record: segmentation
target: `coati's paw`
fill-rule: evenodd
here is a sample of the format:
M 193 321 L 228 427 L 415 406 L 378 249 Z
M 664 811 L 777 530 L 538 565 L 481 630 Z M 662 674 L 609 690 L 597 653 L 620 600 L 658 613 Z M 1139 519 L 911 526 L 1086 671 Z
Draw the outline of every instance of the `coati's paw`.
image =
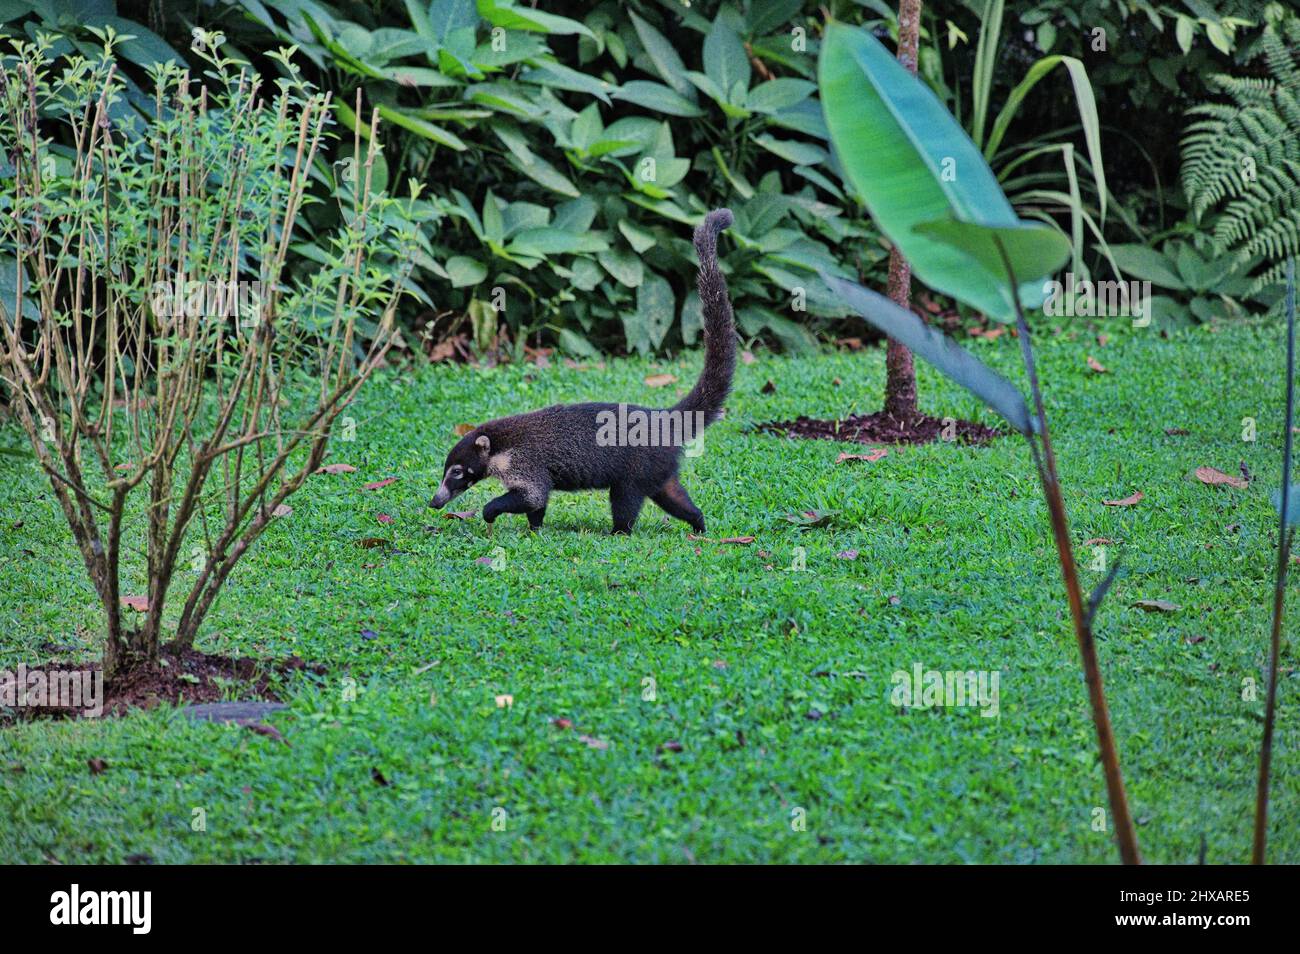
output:
M 482 512 L 482 519 L 490 526 L 499 515 L 501 511 L 493 506 L 494 500 L 485 505 Z

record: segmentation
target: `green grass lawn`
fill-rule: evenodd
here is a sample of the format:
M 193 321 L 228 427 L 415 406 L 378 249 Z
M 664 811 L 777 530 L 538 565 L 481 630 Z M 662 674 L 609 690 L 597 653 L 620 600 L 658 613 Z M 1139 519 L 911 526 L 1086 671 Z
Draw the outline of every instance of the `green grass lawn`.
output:
M 749 546 L 687 540 L 686 528 L 648 504 L 632 538 L 611 537 L 604 494 L 555 495 L 542 533 L 530 536 L 523 516 L 459 522 L 427 509 L 455 425 L 562 401 L 593 399 L 669 403 L 672 389 L 646 388 L 645 375 L 667 369 L 690 385 L 700 355 L 672 362 L 612 361 L 605 369 L 436 367 L 377 379 L 358 407 L 355 442 L 335 442 L 328 460 L 358 466 L 357 474 L 315 476 L 235 572 L 199 640 L 206 651 L 321 661 L 328 676 L 298 676 L 283 688 L 289 709 L 269 717 L 289 746 L 239 727 L 192 723 L 170 707 L 97 722 L 27 724 L 0 732 L 0 859 L 33 862 L 208 861 L 1115 862 L 1112 834 L 1093 830 L 1106 798 L 1082 676 L 1043 504 L 1024 441 L 1010 436 L 983 450 L 948 444 L 896 449 L 874 463 L 835 463 L 848 446 L 750 433 L 753 421 L 878 410 L 884 373 L 881 350 L 804 358 L 767 357 L 739 368 L 728 417 L 709 431 L 705 455 L 685 463 L 683 481 L 707 517 L 710 538 L 754 535 Z M 1283 346 L 1278 326 L 1199 329 L 1173 334 L 1111 328 L 1104 348 L 1080 325 L 1040 337 L 1041 370 L 1085 586 L 1098 582 L 1089 538 L 1108 538 L 1126 566 L 1099 618 L 1100 659 L 1144 857 L 1163 863 L 1215 862 L 1248 861 L 1262 708 L 1276 520 L 1268 495 L 1280 478 Z M 1 457 L 0 668 L 47 659 L 44 642 L 95 648 L 96 604 L 59 510 L 35 467 Z M 1273 777 L 1271 860 L 1300 862 L 1300 742 L 1293 643 L 1284 647 Z M 1001 704 L 996 719 L 971 708 L 901 709 L 890 701 L 893 672 L 922 669 L 998 671 Z M 920 389 L 925 411 L 995 422 L 977 402 L 922 367 Z M 1016 341 L 969 341 L 981 357 L 1021 382 Z M 1190 476 L 1202 464 L 1235 474 L 1242 460 L 1256 478 L 1249 490 L 1204 486 Z M 799 527 L 782 516 L 805 508 L 835 512 L 826 526 Z M 484 483 L 454 505 L 478 508 L 500 490 Z M 1175 613 L 1146 613 L 1130 605 L 1148 598 L 1179 604 Z M 394 553 L 355 545 L 373 535 L 392 539 Z M 1140 490 L 1146 498 L 1132 508 L 1102 506 Z M 1258 441 L 1242 441 L 1246 417 L 1258 421 Z M 362 484 L 393 475 L 398 481 L 371 493 Z M 0 445 L 19 446 L 19 431 L 6 425 Z M 1242 699 L 1247 679 L 1260 685 L 1258 701 Z M 194 808 L 206 813 L 206 831 L 191 830 Z M 807 570 L 789 569 L 802 546 Z M 1110 372 L 1088 371 L 1090 354 Z

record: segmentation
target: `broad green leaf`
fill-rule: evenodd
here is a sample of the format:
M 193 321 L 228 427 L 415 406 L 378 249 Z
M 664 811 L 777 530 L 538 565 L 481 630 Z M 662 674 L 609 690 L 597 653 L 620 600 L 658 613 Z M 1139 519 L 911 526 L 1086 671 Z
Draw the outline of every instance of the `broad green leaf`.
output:
M 827 28 L 819 63 L 821 98 L 835 151 L 848 179 L 886 236 L 905 255 L 917 277 L 935 290 L 951 295 L 998 320 L 1011 321 L 1014 311 L 1001 266 L 995 272 L 972 267 L 972 255 L 933 235 L 915 230 L 918 224 L 952 219 L 996 229 L 1016 229 L 1022 225 L 978 149 L 927 85 L 906 71 L 871 33 L 832 22 Z M 1012 262 L 1022 283 L 1018 291 L 1025 308 L 1037 308 L 1044 299 L 1034 262 Z
M 720 12 L 710 28 L 704 40 L 703 55 L 704 72 L 723 95 L 712 97 L 721 101 L 736 102 L 727 98 L 737 85 L 747 90 L 751 76 L 751 65 L 741 37 L 732 26 L 724 12 Z
M 597 255 L 599 262 L 611 276 L 624 286 L 634 288 L 639 286 L 644 278 L 644 268 L 641 258 L 630 250 L 617 245 Z
M 606 250 L 609 243 L 593 234 L 576 234 L 553 228 L 540 228 L 521 231 L 506 249 L 509 253 L 535 257 L 543 257 L 553 254 L 594 253 Z
M 548 34 L 580 34 L 595 40 L 595 35 L 581 22 L 528 7 L 521 7 L 514 4 L 513 0 L 477 0 L 478 15 L 495 26 Z
M 590 291 L 596 288 L 602 280 L 604 273 L 596 262 L 586 258 L 575 258 L 572 264 L 571 273 L 574 286 L 583 291 Z
M 762 83 L 748 91 L 744 104 L 750 110 L 762 113 L 773 113 L 796 105 L 809 97 L 816 89 L 816 85 L 805 80 L 791 78 L 779 78 Z
M 1110 244 L 1110 251 L 1119 268 L 1127 275 L 1135 279 L 1150 281 L 1160 287 L 1178 291 L 1187 290 L 1187 286 L 1179 276 L 1166 256 L 1144 244 Z
M 793 140 L 779 140 L 767 133 L 754 138 L 755 143 L 794 165 L 816 165 L 826 160 L 827 154 L 825 150 L 814 145 Z
M 671 286 L 667 280 L 658 274 L 650 273 L 637 289 L 636 300 L 636 310 L 639 322 L 651 350 L 657 350 L 661 345 L 668 330 L 673 323 L 676 315 L 675 302 Z
M 609 94 L 613 87 L 608 83 L 598 78 L 555 62 L 539 62 L 531 68 L 525 71 L 520 77 L 522 81 L 559 89 L 584 93 L 595 97 L 606 104 L 610 103 Z
M 1022 395 L 1015 386 L 937 330 L 928 326 L 910 310 L 901 307 L 888 298 L 854 283 L 823 273 L 821 277 L 834 292 L 857 313 L 887 336 L 899 342 L 931 364 L 951 380 L 965 388 L 1007 420 L 1010 425 L 1022 434 L 1028 435 L 1036 429 Z
M 582 357 L 590 358 L 599 357 L 599 352 L 584 336 L 568 328 L 562 328 L 559 333 L 559 343 L 566 352 Z
M 635 252 L 641 254 L 656 244 L 657 240 L 653 234 L 625 219 L 618 222 L 618 228 Z
M 432 36 L 440 46 L 454 31 L 476 27 L 479 21 L 475 0 L 432 0 L 427 9 L 427 14 L 424 19 L 428 25 Z M 421 0 L 407 0 L 408 10 L 411 14 L 413 23 L 419 32 L 421 24 L 414 10 L 419 4 Z
M 506 159 L 516 169 L 539 184 L 560 194 L 573 198 L 579 197 L 580 193 L 576 186 L 547 160 L 534 156 L 531 162 L 525 163 L 513 154 Z
M 686 68 L 682 60 L 670 42 L 657 30 L 634 12 L 629 11 L 629 15 L 636 32 L 661 79 L 678 94 L 690 101 L 694 100 L 694 89 L 685 77 Z
M 466 287 L 479 284 L 487 276 L 487 268 L 481 263 L 474 259 L 464 256 L 456 256 L 446 261 L 445 267 L 446 271 L 450 277 L 453 287 Z
M 552 227 L 572 232 L 585 232 L 590 228 L 598 210 L 595 201 L 585 195 L 563 203 L 556 207 L 554 217 L 551 223 Z
M 447 130 L 426 121 L 405 111 L 381 104 L 376 106 L 381 117 L 432 141 L 458 151 L 465 151 L 468 147 L 459 137 Z
M 1049 226 L 1027 223 L 1014 226 L 993 227 L 950 219 L 943 219 L 916 225 L 914 231 L 948 244 L 971 259 L 973 265 L 985 272 L 996 274 L 1005 282 L 1006 268 L 998 243 L 1011 261 L 1018 284 L 1037 283 L 1058 270 L 1070 256 L 1071 243 L 1062 233 Z M 1014 308 L 1008 297 L 1008 306 Z
M 682 307 L 680 321 L 682 338 L 685 344 L 693 345 L 697 339 L 703 327 L 703 318 L 702 303 L 697 290 L 691 289 L 688 293 Z
M 684 117 L 698 117 L 706 114 L 693 102 L 666 85 L 650 81 L 634 80 L 626 83 L 612 93 L 613 98 L 623 100 L 663 114 Z
M 1194 39 L 1195 21 L 1190 17 L 1180 14 L 1177 19 L 1176 28 L 1176 40 L 1181 51 L 1185 56 L 1190 52 Z

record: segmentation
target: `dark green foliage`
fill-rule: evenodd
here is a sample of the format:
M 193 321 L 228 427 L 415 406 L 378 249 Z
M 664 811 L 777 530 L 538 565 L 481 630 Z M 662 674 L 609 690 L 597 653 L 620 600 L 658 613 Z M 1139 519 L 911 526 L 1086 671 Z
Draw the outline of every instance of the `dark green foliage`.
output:
M 1188 111 L 1192 121 L 1183 140 L 1182 181 L 1195 221 L 1206 223 L 1212 231 L 1214 252 L 1252 271 L 1252 291 L 1280 282 L 1285 259 L 1300 252 L 1300 69 L 1295 50 L 1300 41 L 1300 18 L 1275 4 L 1269 7 L 1270 19 L 1260 38 L 1259 52 L 1267 66 L 1267 76 L 1215 75 L 1210 82 L 1216 91 L 1226 95 L 1228 102 L 1203 103 Z

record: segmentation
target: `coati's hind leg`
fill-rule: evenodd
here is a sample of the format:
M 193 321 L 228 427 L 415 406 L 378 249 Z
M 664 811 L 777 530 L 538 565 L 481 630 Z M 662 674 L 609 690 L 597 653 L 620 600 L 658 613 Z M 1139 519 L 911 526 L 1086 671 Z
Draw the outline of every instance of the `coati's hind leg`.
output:
M 705 524 L 702 512 L 693 502 L 676 475 L 667 481 L 658 493 L 651 496 L 653 502 L 671 516 L 689 524 L 696 533 L 704 533 Z
M 618 485 L 613 485 L 609 491 L 613 525 L 613 534 L 630 534 L 645 500 L 645 496 L 637 491 Z

